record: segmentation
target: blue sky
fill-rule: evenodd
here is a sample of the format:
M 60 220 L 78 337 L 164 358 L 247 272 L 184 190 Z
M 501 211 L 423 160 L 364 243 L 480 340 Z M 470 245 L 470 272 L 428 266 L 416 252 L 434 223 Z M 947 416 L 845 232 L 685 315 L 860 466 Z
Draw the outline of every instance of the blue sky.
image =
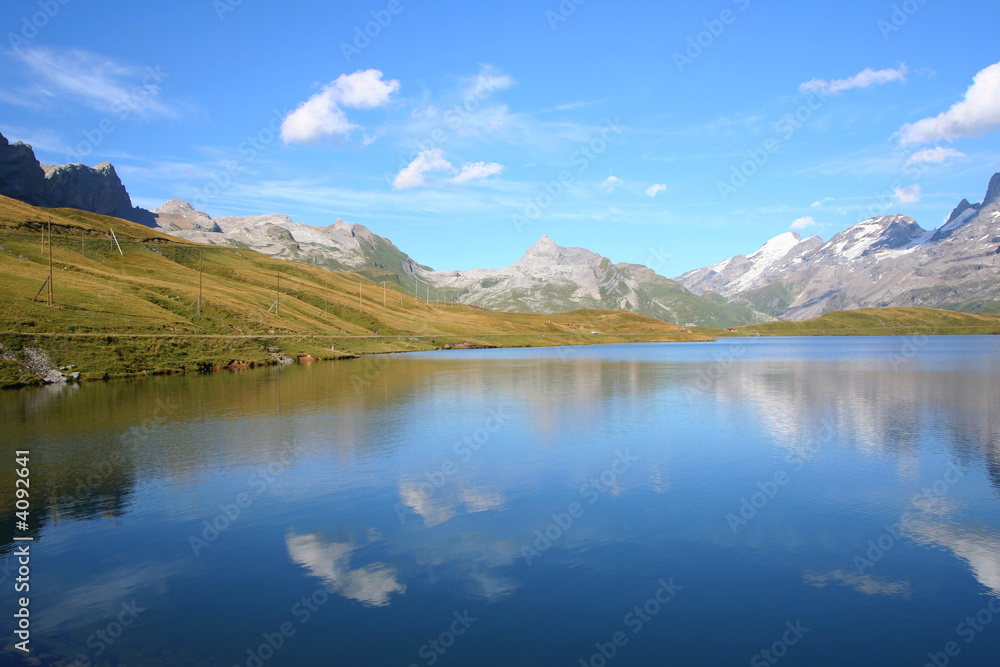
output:
M 927 228 L 937 227 L 962 197 L 978 202 L 1000 161 L 1000 49 L 986 28 L 999 25 L 997 2 L 923 0 L 807 3 L 724 0 L 685 3 L 584 1 L 453 2 L 420 0 L 264 3 L 260 0 L 193 0 L 134 2 L 79 0 L 7 0 L 0 10 L 5 37 L 0 45 L 0 133 L 32 144 L 43 163 L 112 161 L 137 204 L 153 209 L 172 197 L 190 201 L 213 216 L 282 213 L 309 224 L 327 225 L 339 218 L 364 224 L 425 264 L 441 269 L 505 267 L 545 233 L 561 245 L 586 247 L 618 261 L 645 263 L 668 277 L 753 249 L 788 229 L 827 237 L 873 214 L 905 213 Z

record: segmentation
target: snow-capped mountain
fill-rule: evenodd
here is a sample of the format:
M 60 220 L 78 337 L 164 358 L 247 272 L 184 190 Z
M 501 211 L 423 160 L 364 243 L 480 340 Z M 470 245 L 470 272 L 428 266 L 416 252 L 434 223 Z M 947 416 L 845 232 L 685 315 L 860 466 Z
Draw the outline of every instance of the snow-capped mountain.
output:
M 679 276 L 676 281 L 700 295 L 711 289 L 735 301 L 784 319 L 807 319 L 835 309 L 893 306 L 927 306 L 974 312 L 1000 312 L 1000 173 L 993 175 L 982 204 L 971 204 L 964 198 L 940 228 L 926 231 L 910 217 L 898 215 L 874 217 L 840 232 L 825 243 L 818 237 L 802 240 L 790 232 L 774 238 L 755 253 L 745 257 L 741 255 Z
M 786 232 L 770 240 L 755 252 L 747 256 L 738 255 L 711 266 L 686 273 L 677 278 L 678 282 L 696 293 L 711 291 L 724 295 L 734 294 L 750 289 L 796 270 L 803 263 L 803 256 L 823 245 L 821 237 L 813 236 L 803 240 L 796 232 Z

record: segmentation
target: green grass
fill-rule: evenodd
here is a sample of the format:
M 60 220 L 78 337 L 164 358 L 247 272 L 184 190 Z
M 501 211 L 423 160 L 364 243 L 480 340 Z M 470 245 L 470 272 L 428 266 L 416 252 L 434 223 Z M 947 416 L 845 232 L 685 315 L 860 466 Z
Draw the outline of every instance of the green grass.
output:
M 894 307 L 881 309 L 871 308 L 830 312 L 818 318 L 801 321 L 779 321 L 735 327 L 733 331 L 697 327 L 693 331 L 717 337 L 766 335 L 771 336 L 840 336 L 863 335 L 913 335 L 1000 334 L 1000 316 L 973 314 L 927 308 Z
M 40 209 L 0 196 L 0 340 L 9 359 L 0 364 L 0 386 L 15 386 L 37 381 L 23 370 L 24 348 L 43 350 L 55 366 L 76 365 L 82 379 L 189 371 L 240 362 L 259 364 L 273 363 L 275 351 L 291 358 L 305 353 L 320 358 L 432 349 L 459 344 L 512 347 L 604 343 L 640 340 L 711 340 L 707 336 L 631 312 L 586 310 L 551 315 L 499 312 L 454 304 L 428 304 L 405 292 L 389 277 L 386 287 L 356 273 L 335 272 L 313 265 L 279 260 L 245 249 L 195 244 L 126 221 L 69 209 Z M 51 217 L 54 305 L 47 305 L 45 291 L 32 300 L 49 275 L 49 244 L 42 239 Z M 277 297 L 280 270 L 280 315 L 269 311 Z M 195 301 L 202 292 L 200 315 Z

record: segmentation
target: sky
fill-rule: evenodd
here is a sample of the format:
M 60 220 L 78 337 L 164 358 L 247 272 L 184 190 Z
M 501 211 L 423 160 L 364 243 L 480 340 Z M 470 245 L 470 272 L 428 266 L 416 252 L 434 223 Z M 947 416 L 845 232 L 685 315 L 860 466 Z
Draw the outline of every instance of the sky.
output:
M 394 0 L 265 3 L 261 0 L 104 0 L 6 0 L 0 7 L 0 130 L 9 140 L 30 143 L 45 164 L 112 162 L 136 204 L 151 209 L 180 198 L 213 216 L 282 213 L 306 224 L 361 223 L 434 269 L 500 268 L 514 262 L 545 233 L 560 245 L 585 247 L 617 261 L 642 263 L 669 277 L 754 249 L 784 231 L 830 236 L 873 215 L 906 214 L 928 229 L 938 227 L 962 198 L 980 202 L 992 173 L 1000 171 L 1000 48 L 990 31 L 1000 23 L 996 1 L 872 0 L 829 3 L 741 0 L 672 3 L 589 0 L 448 1 Z

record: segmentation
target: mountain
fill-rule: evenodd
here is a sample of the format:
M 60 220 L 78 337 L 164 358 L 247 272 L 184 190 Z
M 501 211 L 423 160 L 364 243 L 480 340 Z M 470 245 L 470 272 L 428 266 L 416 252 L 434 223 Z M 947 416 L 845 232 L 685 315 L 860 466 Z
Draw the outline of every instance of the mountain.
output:
M 921 306 L 980 313 L 1000 313 L 1000 197 L 1000 172 L 992 177 L 982 204 L 971 204 L 964 198 L 940 228 L 927 231 L 908 216 L 890 215 L 871 218 L 840 232 L 824 244 L 818 236 L 803 240 L 794 233 L 785 233 L 767 242 L 760 250 L 746 257 L 741 255 L 679 276 L 676 280 L 698 295 L 710 289 L 744 306 L 783 319 L 805 320 L 833 310 L 894 306 Z
M 111 163 L 102 163 L 93 168 L 81 164 L 61 165 L 48 165 L 39 163 L 30 145 L 19 142 L 12 144 L 0 133 L 0 194 L 37 206 L 52 208 L 72 208 L 121 218 L 149 226 L 153 223 L 153 216 L 146 210 L 133 206 L 129 195 Z
M 436 271 L 415 261 L 389 241 L 359 224 L 349 225 L 341 219 L 326 227 L 307 225 L 280 214 L 213 218 L 180 200 L 171 200 L 153 212 L 158 230 L 190 241 L 254 250 L 273 257 L 318 265 L 332 270 L 357 271 L 376 281 L 389 279 L 426 298 L 455 301 L 494 310 L 546 313 L 563 312 L 584 308 L 607 308 L 629 310 L 681 325 L 691 323 L 708 326 L 727 326 L 763 321 L 763 316 L 743 306 L 732 308 L 723 297 L 698 297 L 674 282 L 639 264 L 614 264 L 589 249 L 560 247 L 545 236 L 519 260 L 505 269 L 475 269 L 468 271 Z
M 338 217 L 335 223 L 323 228 L 294 221 L 286 215 L 276 214 L 240 217 L 228 216 L 214 219 L 181 200 L 171 200 L 152 212 L 156 228 L 168 234 L 201 243 L 254 250 L 279 259 L 309 263 L 332 270 L 358 272 L 375 281 L 390 280 L 412 289 L 415 280 L 426 283 L 432 269 L 416 262 L 387 239 L 379 236 L 360 224 L 349 225 Z
M 476 269 L 465 271 L 436 271 L 427 276 L 428 282 L 450 294 L 458 293 L 458 301 L 494 310 L 552 313 L 584 308 L 621 309 L 628 310 L 678 324 L 694 324 L 706 326 L 724 326 L 763 321 L 763 315 L 743 306 L 733 306 L 718 295 L 697 296 L 674 281 L 659 275 L 644 265 L 612 262 L 607 258 L 584 248 L 559 246 L 545 235 L 516 262 L 502 269 Z

